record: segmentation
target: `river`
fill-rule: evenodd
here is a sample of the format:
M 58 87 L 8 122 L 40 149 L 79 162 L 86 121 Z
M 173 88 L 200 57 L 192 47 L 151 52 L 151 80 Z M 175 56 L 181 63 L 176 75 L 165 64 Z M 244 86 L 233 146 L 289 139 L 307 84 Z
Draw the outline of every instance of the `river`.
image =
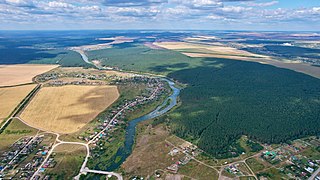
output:
M 178 97 L 180 93 L 180 89 L 179 89 L 175 87 L 175 83 L 167 79 L 163 78 L 161 79 L 169 83 L 169 85 L 173 92 L 172 93 L 164 102 L 153 111 L 145 115 L 130 121 L 126 129 L 126 133 L 124 146 L 118 149 L 118 150 L 115 156 L 111 158 L 112 164 L 105 168 L 105 170 L 109 171 L 113 171 L 119 168 L 121 164 L 125 161 L 128 156 L 131 155 L 134 143 L 136 131 L 136 125 L 140 122 L 154 118 L 155 118 L 162 115 L 167 112 L 174 107 L 177 103 L 177 97 Z M 76 50 L 82 57 L 83 60 L 88 63 L 91 64 L 95 65 L 98 69 L 105 69 L 105 68 L 97 66 L 89 61 L 87 56 L 84 52 L 80 50 Z M 167 101 L 170 101 L 170 104 L 168 105 Z M 121 159 L 120 160 L 116 157 L 121 157 Z M 98 169 L 98 165 L 97 164 L 96 169 Z
M 119 148 L 115 156 L 111 158 L 112 164 L 107 167 L 106 168 L 107 171 L 113 171 L 119 168 L 120 166 L 132 152 L 133 147 L 135 138 L 136 130 L 137 123 L 147 120 L 160 116 L 167 112 L 174 107 L 177 103 L 177 97 L 178 97 L 180 93 L 180 89 L 176 88 L 174 85 L 175 83 L 167 79 L 162 78 L 163 80 L 168 82 L 170 87 L 173 91 L 171 95 L 159 106 L 153 111 L 148 114 L 145 115 L 135 119 L 129 122 L 129 124 L 126 129 L 126 133 L 125 142 L 123 147 Z M 170 104 L 168 105 L 167 101 L 170 101 Z M 121 159 L 120 160 L 116 157 L 121 157 Z M 116 161 L 117 158 L 117 163 Z

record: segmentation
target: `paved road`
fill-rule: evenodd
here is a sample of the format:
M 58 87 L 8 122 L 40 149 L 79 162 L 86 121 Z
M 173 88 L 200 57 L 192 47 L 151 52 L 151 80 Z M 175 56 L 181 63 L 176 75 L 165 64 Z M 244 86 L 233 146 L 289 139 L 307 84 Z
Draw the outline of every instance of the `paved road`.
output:
M 19 117 L 14 117 L 18 119 L 26 125 L 33 128 L 43 131 L 45 132 L 39 134 L 47 133 L 56 135 L 56 139 L 55 143 L 52 147 L 48 153 L 46 157 L 42 163 L 38 168 L 31 178 L 31 180 L 35 179 L 35 178 L 39 173 L 40 170 L 46 162 L 50 157 L 54 150 L 57 146 L 65 144 L 69 144 L 80 145 L 85 146 L 86 150 L 87 151 L 86 156 L 81 168 L 80 172 L 75 178 L 75 179 L 79 179 L 80 175 L 90 171 L 90 173 L 95 173 L 95 170 L 90 170 L 86 168 L 86 166 L 88 159 L 90 155 L 90 150 L 89 146 L 90 142 L 86 143 L 76 142 L 70 142 L 59 140 L 60 134 L 53 132 L 48 131 L 34 127 L 30 125 L 22 119 Z M 112 175 L 116 176 L 119 180 L 122 180 L 123 179 L 121 175 L 113 172 L 101 171 L 96 171 L 100 173 L 97 174 L 105 174 Z
M 316 176 L 320 173 L 320 168 L 318 168 L 312 175 L 308 180 L 315 180 Z
M 107 172 L 103 171 L 93 170 L 85 169 L 84 171 L 88 173 L 94 173 L 99 174 L 110 175 L 115 176 L 119 179 L 117 180 L 123 180 L 123 178 L 120 174 L 112 172 Z
M 68 142 L 59 140 L 59 136 L 61 135 L 57 134 L 56 138 L 56 142 L 59 142 L 52 146 L 52 147 L 48 153 L 45 159 L 42 163 L 38 168 L 36 172 L 35 172 L 31 178 L 32 179 L 36 178 L 35 177 L 39 172 L 41 168 L 46 162 L 50 157 L 54 150 L 57 146 L 65 144 L 69 144 L 85 146 L 86 148 L 87 153 L 86 156 L 85 161 L 87 161 L 90 154 L 90 150 L 88 144 L 77 142 Z

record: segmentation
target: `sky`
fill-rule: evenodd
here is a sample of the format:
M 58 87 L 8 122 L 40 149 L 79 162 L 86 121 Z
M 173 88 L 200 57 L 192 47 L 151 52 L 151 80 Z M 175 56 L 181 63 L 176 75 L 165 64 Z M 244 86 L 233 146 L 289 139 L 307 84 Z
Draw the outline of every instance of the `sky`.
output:
M 0 30 L 71 30 L 94 29 L 150 29 L 181 30 L 259 30 L 272 31 L 320 31 L 320 0 L 0 0 Z

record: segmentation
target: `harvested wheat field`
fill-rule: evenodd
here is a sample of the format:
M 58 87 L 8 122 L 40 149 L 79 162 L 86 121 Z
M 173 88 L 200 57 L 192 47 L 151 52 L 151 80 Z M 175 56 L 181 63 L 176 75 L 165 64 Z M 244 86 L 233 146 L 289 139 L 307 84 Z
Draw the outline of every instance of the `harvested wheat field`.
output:
M 31 83 L 32 82 L 32 78 L 36 76 L 37 75 L 41 74 L 57 67 L 59 66 L 57 65 L 44 65 L 24 64 L 18 65 L 0 65 L 0 86 L 11 86 L 21 84 Z
M 301 63 L 288 60 L 276 60 L 271 57 L 252 53 L 234 48 L 225 46 L 220 43 L 215 43 L 208 45 L 204 44 L 200 44 L 181 42 L 160 42 L 156 43 L 153 43 L 157 46 L 168 49 L 178 51 L 185 55 L 190 57 L 194 57 L 205 58 L 205 57 L 212 58 L 222 58 L 227 59 L 247 61 L 256 62 L 264 64 L 268 64 L 277 67 L 289 69 L 294 71 L 299 72 L 318 78 L 320 78 L 320 68 L 306 63 Z
M 29 93 L 37 86 L 34 84 L 31 85 L 28 85 L 12 87 L 0 88 L 0 101 L 1 99 L 0 108 L 0 123 L 7 117 L 10 115 L 10 114 Z
M 162 42 L 158 43 L 154 43 L 154 44 L 163 48 L 174 50 L 178 50 L 182 52 L 182 54 L 184 54 L 191 57 L 206 57 L 206 55 L 208 55 L 212 57 L 216 56 L 219 58 L 222 56 L 229 57 L 229 56 L 233 57 L 233 58 L 238 56 L 241 57 L 249 57 L 258 58 L 267 57 L 262 55 L 254 54 L 249 52 L 226 46 L 220 43 L 205 44 L 190 43 L 184 42 Z
M 51 87 L 45 87 L 40 90 L 23 112 L 20 117 L 31 126 L 43 130 L 66 134 L 76 132 L 97 116 L 101 112 L 113 103 L 120 95 L 116 86 L 81 86 L 69 85 L 71 86 Z

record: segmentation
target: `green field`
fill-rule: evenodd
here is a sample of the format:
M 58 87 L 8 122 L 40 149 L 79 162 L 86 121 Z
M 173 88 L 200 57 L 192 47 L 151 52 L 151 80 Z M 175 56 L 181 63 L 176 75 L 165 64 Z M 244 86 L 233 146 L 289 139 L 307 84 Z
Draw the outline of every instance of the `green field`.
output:
M 250 168 L 251 168 L 254 173 L 255 173 L 264 169 L 266 167 L 261 163 L 256 160 L 257 159 L 251 158 L 249 159 L 247 159 L 246 162 Z
M 82 148 L 76 147 L 71 147 L 74 149 L 68 148 L 66 147 L 65 149 L 58 152 L 56 152 L 51 156 L 53 157 L 55 162 L 57 163 L 54 168 L 48 168 L 46 172 L 46 174 L 50 175 L 52 180 L 53 179 L 57 179 L 55 180 L 64 179 L 71 179 L 78 174 L 81 167 L 83 161 L 86 155 L 86 153 L 85 148 L 81 147 Z M 65 145 L 60 145 L 63 146 Z M 57 147 L 60 148 L 62 147 Z
M 314 160 L 319 160 L 320 158 L 320 147 L 315 148 L 313 147 L 309 147 L 309 148 L 305 150 L 301 153 L 302 155 L 308 157 L 306 158 L 310 158 Z
M 22 137 L 28 136 L 32 136 L 36 134 L 37 130 L 27 126 L 19 120 L 17 119 L 13 119 L 9 125 L 6 128 L 0 135 L 0 152 L 5 150 L 10 147 L 13 143 Z
M 262 176 L 265 177 L 270 180 L 279 179 L 288 179 L 288 178 L 285 174 L 281 173 L 278 169 L 274 168 L 271 168 L 263 172 L 258 174 L 258 176 Z
M 218 179 L 218 172 L 214 169 L 208 167 L 197 162 L 193 160 L 186 165 L 182 166 L 181 167 L 179 170 L 179 174 L 187 175 L 188 176 L 197 179 Z

